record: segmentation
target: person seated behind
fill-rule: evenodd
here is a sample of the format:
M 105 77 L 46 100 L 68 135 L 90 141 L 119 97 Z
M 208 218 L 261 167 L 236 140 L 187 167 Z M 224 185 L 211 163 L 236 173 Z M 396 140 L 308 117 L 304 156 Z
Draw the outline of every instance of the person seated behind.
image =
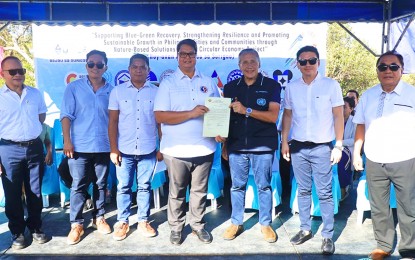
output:
M 343 111 L 345 126 L 344 124 L 343 150 L 341 159 L 338 164 L 338 176 L 341 189 L 341 201 L 345 200 L 348 197 L 350 188 L 352 183 L 352 174 L 353 168 L 352 164 L 354 140 L 355 135 L 356 125 L 352 122 L 353 118 L 352 112 L 354 111 L 355 105 L 355 99 L 346 96 L 344 99 L 344 107 Z

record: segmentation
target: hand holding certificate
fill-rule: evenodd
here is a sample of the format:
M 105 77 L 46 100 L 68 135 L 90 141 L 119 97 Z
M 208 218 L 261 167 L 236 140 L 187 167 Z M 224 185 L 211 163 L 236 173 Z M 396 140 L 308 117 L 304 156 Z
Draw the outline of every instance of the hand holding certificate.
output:
M 204 115 L 203 134 L 204 137 L 215 137 L 219 135 L 223 137 L 228 137 L 229 127 L 230 113 L 230 109 L 229 107 L 232 99 L 228 98 L 212 97 L 208 97 L 205 101 L 205 106 L 210 110 Z

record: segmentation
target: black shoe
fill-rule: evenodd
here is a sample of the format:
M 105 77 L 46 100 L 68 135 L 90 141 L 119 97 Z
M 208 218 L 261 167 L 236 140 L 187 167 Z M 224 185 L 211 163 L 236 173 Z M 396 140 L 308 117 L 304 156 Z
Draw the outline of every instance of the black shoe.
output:
M 32 229 L 34 230 L 30 230 L 30 231 L 32 235 L 33 240 L 40 244 L 43 244 L 47 242 L 48 240 L 47 236 L 46 235 L 42 230 L 38 229 Z
M 313 237 L 312 232 L 310 231 L 307 232 L 307 231 L 300 230 L 290 241 L 291 243 L 295 245 L 299 245 L 305 242 Z
M 324 238 L 322 242 L 321 250 L 323 255 L 332 255 L 335 251 L 335 246 L 333 240 L 329 238 Z
M 180 245 L 182 242 L 182 233 L 179 231 L 171 231 L 170 238 L 170 242 L 174 245 Z
M 192 233 L 196 235 L 197 235 L 198 239 L 204 243 L 211 243 L 212 241 L 212 237 L 209 232 L 204 229 L 199 229 L 201 230 L 193 230 Z
M 25 238 L 23 234 L 21 233 L 19 234 L 13 234 L 12 237 L 12 248 L 15 249 L 22 249 L 26 247 L 25 242 Z

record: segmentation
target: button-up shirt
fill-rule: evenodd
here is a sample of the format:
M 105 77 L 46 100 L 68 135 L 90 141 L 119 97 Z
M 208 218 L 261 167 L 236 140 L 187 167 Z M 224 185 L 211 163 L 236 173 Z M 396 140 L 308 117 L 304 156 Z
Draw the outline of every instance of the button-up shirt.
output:
M 47 113 L 47 108 L 41 92 L 37 89 L 23 85 L 22 95 L 20 96 L 15 92 L 11 90 L 6 86 L 0 89 L 0 138 L 19 142 L 32 140 L 38 137 L 42 131 L 42 125 L 39 119 L 39 114 Z
M 335 138 L 334 126 L 333 107 L 343 106 L 344 103 L 340 86 L 338 82 L 330 78 L 324 77 L 319 74 L 308 86 L 301 77 L 287 85 L 283 102 L 286 109 L 292 110 L 292 139 L 303 142 L 306 141 L 317 143 L 324 143 L 333 141 Z
M 122 153 L 132 155 L 143 155 L 151 153 L 156 149 L 157 125 L 154 115 L 153 109 L 154 105 L 154 101 L 158 88 L 154 85 L 148 82 L 147 82 L 138 90 L 131 82 L 127 82 L 115 87 L 111 92 L 108 109 L 119 111 L 118 128 L 118 148 Z
M 155 102 L 154 111 L 189 111 L 198 105 L 204 105 L 206 97 L 219 97 L 219 93 L 217 87 L 211 78 L 202 74 L 196 69 L 193 78 L 189 78 L 178 68 L 173 74 L 163 80 L 160 85 L 157 94 Z M 214 138 L 207 137 L 203 137 L 203 116 L 191 119 L 181 123 L 172 125 L 168 124 L 161 124 L 162 131 L 161 152 L 174 157 L 181 157 L 188 158 L 208 155 L 213 153 L 216 149 L 216 143 Z
M 82 78 L 67 85 L 64 95 L 61 110 L 60 119 L 67 118 L 71 121 L 71 137 L 72 143 L 76 152 L 83 152 L 87 153 L 100 152 L 110 152 L 108 129 L 109 116 L 108 107 L 110 93 L 113 88 L 113 86 L 107 82 L 105 85 L 98 89 L 95 93 L 91 84 L 87 78 Z
M 368 89 L 360 98 L 353 121 L 355 124 L 365 124 L 365 139 L 364 150 L 367 158 L 374 162 L 383 163 L 390 163 L 403 161 L 415 158 L 415 87 L 404 82 L 400 81 L 393 91 L 386 94 L 384 101 L 383 112 L 381 117 L 377 118 L 377 113 L 380 97 L 383 91 L 380 84 Z

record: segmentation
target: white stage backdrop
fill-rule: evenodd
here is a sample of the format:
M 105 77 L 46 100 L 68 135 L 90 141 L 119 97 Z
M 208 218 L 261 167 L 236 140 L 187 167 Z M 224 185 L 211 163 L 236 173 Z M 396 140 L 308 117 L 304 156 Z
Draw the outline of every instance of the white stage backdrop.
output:
M 396 50 L 398 52 L 403 55 L 404 59 L 404 72 L 409 74 L 410 73 L 415 73 L 415 21 L 413 21 L 405 33 L 403 37 Z M 409 21 L 409 17 L 405 19 L 402 19 L 396 22 L 392 23 L 390 32 L 391 48 L 393 48 L 396 44 L 404 29 Z
M 286 24 L 282 25 L 250 24 L 243 25 L 223 24 L 196 25 L 190 24 L 177 24 L 175 25 L 156 25 L 116 26 L 105 25 L 99 26 L 65 26 L 33 25 L 33 46 L 35 62 L 37 87 L 44 92 L 48 108 L 47 124 L 52 124 L 53 120 L 59 117 L 59 109 L 65 87 L 71 81 L 86 76 L 85 63 L 86 54 L 93 49 L 105 51 L 109 59 L 107 71 L 104 76 L 107 80 L 116 85 L 129 80 L 128 66 L 129 58 L 136 53 L 146 54 L 150 59 L 151 72 L 149 76 L 150 81 L 159 82 L 177 68 L 176 51 L 176 46 L 179 41 L 186 38 L 193 38 L 198 43 L 197 68 L 207 75 L 211 75 L 221 87 L 229 81 L 241 75 L 238 66 L 238 53 L 245 48 L 254 48 L 259 52 L 261 59 L 261 72 L 265 75 L 278 80 L 284 87 L 290 79 L 299 77 L 300 73 L 296 67 L 295 55 L 299 48 L 306 45 L 313 45 L 319 49 L 321 61 L 320 72 L 325 74 L 326 44 L 327 24 Z

